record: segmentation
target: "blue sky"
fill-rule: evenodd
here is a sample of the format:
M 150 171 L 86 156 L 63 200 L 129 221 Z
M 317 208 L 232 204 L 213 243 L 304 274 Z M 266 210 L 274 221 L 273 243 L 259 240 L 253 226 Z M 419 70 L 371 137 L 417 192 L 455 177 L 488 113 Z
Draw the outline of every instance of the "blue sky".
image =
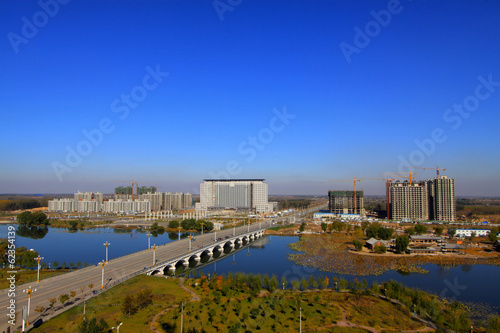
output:
M 329 189 L 352 189 L 352 183 L 328 183 L 331 179 L 381 178 L 383 172 L 406 171 L 407 167 L 445 167 L 445 174 L 456 179 L 457 195 L 500 196 L 500 130 L 500 63 L 498 56 L 500 49 L 500 3 L 495 1 L 186 1 L 7 1 L 0 3 L 0 92 L 1 132 L 0 193 L 71 193 L 78 190 L 111 192 L 117 181 L 135 180 L 142 184 L 157 184 L 161 191 L 183 191 L 198 193 L 201 179 L 229 175 L 234 178 L 266 178 L 271 194 L 326 194 Z M 384 182 L 367 180 L 358 185 L 369 194 L 384 194 Z M 419 180 L 434 177 L 433 170 L 417 170 Z M 93 143 L 83 133 L 94 133 Z

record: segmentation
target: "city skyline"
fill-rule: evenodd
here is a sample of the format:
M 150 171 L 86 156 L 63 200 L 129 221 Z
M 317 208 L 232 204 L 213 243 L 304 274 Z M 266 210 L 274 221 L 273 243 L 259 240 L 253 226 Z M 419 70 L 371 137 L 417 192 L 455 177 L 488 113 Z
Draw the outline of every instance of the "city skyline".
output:
M 110 181 L 135 180 L 140 184 L 157 184 L 164 191 L 198 193 L 201 180 L 213 178 L 265 178 L 271 194 L 327 195 L 329 190 L 352 190 L 352 183 L 328 183 L 333 179 L 384 178 L 383 172 L 405 172 L 409 167 L 440 167 L 448 169 L 441 174 L 455 179 L 456 196 L 500 196 L 500 156 L 499 152 L 500 64 L 497 59 L 500 3 L 486 1 L 464 2 L 361 1 L 351 2 L 304 1 L 278 2 L 131 1 L 120 5 L 111 2 L 42 0 L 38 2 L 3 1 L 0 50 L 3 57 L 0 108 L 2 114 L 0 155 L 0 193 L 72 193 L 78 190 L 110 192 L 119 184 Z M 365 180 L 357 185 L 367 195 L 385 195 L 385 182 Z M 417 181 L 435 178 L 435 170 L 418 170 Z

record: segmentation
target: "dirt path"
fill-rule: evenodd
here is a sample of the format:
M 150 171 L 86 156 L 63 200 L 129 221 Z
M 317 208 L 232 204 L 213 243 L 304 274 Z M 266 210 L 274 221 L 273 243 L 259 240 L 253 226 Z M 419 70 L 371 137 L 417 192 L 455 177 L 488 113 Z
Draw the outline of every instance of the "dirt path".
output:
M 165 309 L 155 315 L 150 325 L 150 329 L 154 332 L 160 333 L 163 331 L 158 330 L 157 325 L 157 321 L 162 315 L 171 310 L 179 307 L 179 305 L 175 305 L 173 306 Z M 191 302 L 200 301 L 201 299 L 197 294 L 190 289 L 184 286 L 184 278 L 179 278 L 179 286 L 190 293 L 192 297 L 188 302 Z

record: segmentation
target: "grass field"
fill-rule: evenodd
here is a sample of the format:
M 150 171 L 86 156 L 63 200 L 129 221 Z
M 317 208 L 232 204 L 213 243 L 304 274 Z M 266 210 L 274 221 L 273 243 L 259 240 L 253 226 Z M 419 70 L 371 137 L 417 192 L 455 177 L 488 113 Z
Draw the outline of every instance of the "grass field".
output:
M 335 325 L 344 318 L 352 323 L 370 327 L 374 327 L 389 332 L 397 332 L 422 328 L 422 324 L 413 320 L 406 309 L 395 306 L 390 303 L 373 296 L 364 296 L 347 293 L 338 293 L 331 291 L 276 291 L 272 293 L 262 292 L 258 296 L 249 291 L 243 291 L 235 292 L 225 288 L 223 283 L 231 283 L 226 280 L 218 282 L 213 286 L 207 289 L 206 281 L 199 280 L 188 280 L 194 290 L 201 298 L 201 302 L 192 302 L 185 305 L 184 312 L 184 326 L 186 331 L 192 328 L 209 332 L 295 332 L 299 330 L 299 312 L 302 311 L 302 328 L 303 332 L 320 330 L 342 332 L 367 332 L 360 328 L 342 328 Z M 179 332 L 180 326 L 180 308 L 170 310 L 161 317 L 160 322 L 165 332 Z
M 140 275 L 125 282 L 117 286 L 86 302 L 86 314 L 87 318 L 96 317 L 99 321 L 102 317 L 111 327 L 123 322 L 120 332 L 124 333 L 129 332 L 150 332 L 149 326 L 155 314 L 173 305 L 181 302 L 185 302 L 191 298 L 190 294 L 179 287 L 177 279 L 169 279 Z M 78 332 L 77 326 L 83 321 L 83 305 L 79 305 L 53 318 L 30 332 L 41 332 L 45 333 L 60 332 Z M 153 304 L 139 311 L 130 317 L 123 314 L 121 310 L 124 299 L 128 295 L 134 296 L 143 289 L 150 289 L 153 294 Z

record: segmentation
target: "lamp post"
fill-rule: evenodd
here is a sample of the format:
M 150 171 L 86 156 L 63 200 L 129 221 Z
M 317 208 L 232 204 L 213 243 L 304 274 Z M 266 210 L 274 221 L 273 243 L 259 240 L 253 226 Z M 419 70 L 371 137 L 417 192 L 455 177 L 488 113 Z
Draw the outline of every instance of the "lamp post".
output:
M 193 236 L 191 235 L 188 236 L 189 240 L 189 252 L 191 252 L 191 244 Z
M 156 262 L 155 253 L 156 249 L 156 245 L 155 244 L 152 246 L 153 250 L 153 264 L 154 266 Z
M 201 233 L 203 236 L 203 228 L 204 224 L 205 223 L 201 222 Z
M 235 235 L 235 229 L 236 223 L 233 222 L 233 238 Z
M 183 303 L 181 303 L 181 321 L 180 332 L 183 333 Z
M 179 230 L 178 235 L 178 239 L 180 242 L 181 236 L 181 232 L 180 234 L 181 228 L 181 226 L 179 226 L 178 229 Z
M 106 247 L 106 264 L 108 261 L 108 246 L 111 244 L 106 241 L 106 242 L 102 244 Z
M 37 260 L 38 265 L 37 266 L 37 283 L 39 283 L 39 279 L 40 267 L 40 261 L 45 258 L 41 257 L 38 254 L 38 257 L 34 259 Z
M 103 261 L 99 263 L 101 265 L 102 269 L 102 274 L 101 285 L 101 289 L 105 288 L 104 287 L 104 268 L 107 263 L 108 262 Z
M 113 330 L 115 328 L 117 329 L 117 333 L 119 333 L 119 329 L 122 324 L 123 326 L 123 323 L 120 323 L 117 327 L 112 327 L 111 329 Z
M 150 243 L 150 241 L 151 233 L 149 233 L 147 234 L 148 238 L 148 249 L 150 249 L 151 248 Z
M 247 229 L 249 233 L 250 222 L 250 219 L 249 218 L 247 225 Z
M 217 241 L 216 230 L 215 228 L 214 230 L 214 242 L 216 242 Z
M 23 291 L 23 292 L 28 294 L 28 301 L 27 318 L 27 325 L 29 325 L 29 320 L 30 304 L 31 294 L 37 291 L 37 289 L 32 289 L 30 285 L 29 288 L 24 290 Z
M 302 331 L 301 326 L 301 313 L 302 311 L 300 306 L 299 313 L 299 333 L 303 332 Z

